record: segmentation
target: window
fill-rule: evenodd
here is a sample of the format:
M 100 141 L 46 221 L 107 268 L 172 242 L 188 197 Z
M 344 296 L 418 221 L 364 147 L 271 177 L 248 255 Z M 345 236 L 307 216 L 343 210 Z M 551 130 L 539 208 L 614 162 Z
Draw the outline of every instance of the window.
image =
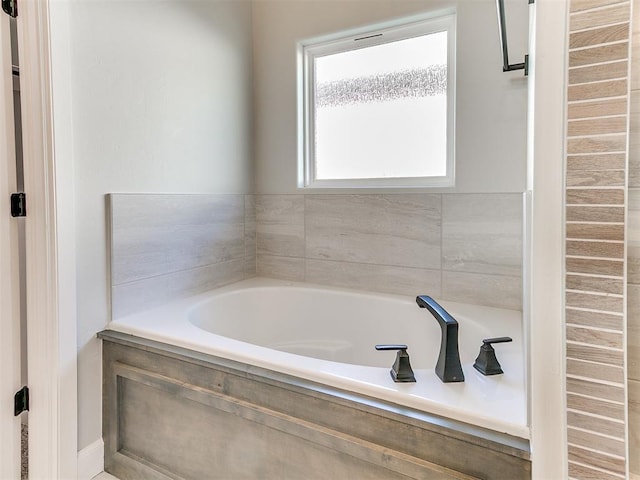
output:
M 299 45 L 299 186 L 313 188 L 360 187 L 453 186 L 454 164 L 455 15 L 449 15 L 382 28 L 371 28 L 343 36 L 305 41 Z

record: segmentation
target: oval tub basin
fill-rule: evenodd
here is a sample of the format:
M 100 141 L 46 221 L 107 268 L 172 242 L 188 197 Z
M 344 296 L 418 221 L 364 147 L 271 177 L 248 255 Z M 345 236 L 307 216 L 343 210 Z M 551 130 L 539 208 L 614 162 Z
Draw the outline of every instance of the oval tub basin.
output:
M 371 293 L 268 279 L 253 278 L 109 322 L 109 329 L 131 334 L 295 376 L 426 412 L 523 438 L 529 438 L 526 410 L 521 312 L 445 301 L 438 302 L 459 322 L 459 348 L 465 379 L 464 383 L 442 383 L 433 371 L 439 354 L 441 331 L 437 322 L 427 310 L 418 308 L 414 297 Z M 484 338 L 510 336 L 514 342 L 495 345 L 497 357 L 504 371 L 501 375 L 485 376 L 472 367 Z M 407 344 L 416 383 L 395 383 L 388 372 L 397 354 L 392 351 L 375 351 L 375 344 Z

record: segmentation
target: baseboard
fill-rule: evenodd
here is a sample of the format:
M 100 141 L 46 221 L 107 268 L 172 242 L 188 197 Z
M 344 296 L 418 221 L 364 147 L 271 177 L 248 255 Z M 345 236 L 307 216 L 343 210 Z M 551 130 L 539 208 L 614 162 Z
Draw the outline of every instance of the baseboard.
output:
M 102 439 L 99 439 L 78 452 L 78 480 L 89 480 L 104 471 L 104 443 Z

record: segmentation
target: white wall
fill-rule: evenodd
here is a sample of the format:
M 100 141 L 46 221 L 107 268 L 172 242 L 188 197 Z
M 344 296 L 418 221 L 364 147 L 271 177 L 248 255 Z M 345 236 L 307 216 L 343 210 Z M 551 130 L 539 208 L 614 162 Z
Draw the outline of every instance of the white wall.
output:
M 144 1 L 128 2 L 97 0 L 69 2 L 68 26 L 53 22 L 52 29 L 68 27 L 72 119 L 70 124 L 56 124 L 56 129 L 70 129 L 74 163 L 77 281 L 78 406 L 79 412 L 78 448 L 82 449 L 101 437 L 101 355 L 96 335 L 109 321 L 109 290 L 104 193 L 113 192 L 247 193 L 253 192 L 252 141 L 251 28 L 251 3 L 243 1 Z
M 318 0 L 301 1 L 263 0 L 253 4 L 256 193 L 297 193 L 296 182 L 296 42 L 302 39 L 451 6 L 457 6 L 457 65 L 456 188 L 437 191 L 480 192 L 522 192 L 525 187 L 526 161 L 526 126 L 527 82 L 522 71 L 503 74 L 495 0 L 344 0 L 337 2 Z M 521 0 L 506 0 L 511 63 L 522 62 L 526 51 L 528 28 L 528 5 Z

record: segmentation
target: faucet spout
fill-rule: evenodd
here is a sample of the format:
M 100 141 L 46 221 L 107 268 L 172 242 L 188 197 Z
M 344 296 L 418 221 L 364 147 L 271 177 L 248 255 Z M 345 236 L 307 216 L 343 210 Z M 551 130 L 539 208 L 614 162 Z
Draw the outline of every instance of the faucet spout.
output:
M 458 345 L 458 323 L 445 309 L 429 296 L 416 296 L 416 304 L 421 308 L 426 308 L 434 317 L 438 322 L 442 330 L 440 351 L 435 371 L 439 378 L 444 382 L 464 382 L 464 375 L 460 361 Z

